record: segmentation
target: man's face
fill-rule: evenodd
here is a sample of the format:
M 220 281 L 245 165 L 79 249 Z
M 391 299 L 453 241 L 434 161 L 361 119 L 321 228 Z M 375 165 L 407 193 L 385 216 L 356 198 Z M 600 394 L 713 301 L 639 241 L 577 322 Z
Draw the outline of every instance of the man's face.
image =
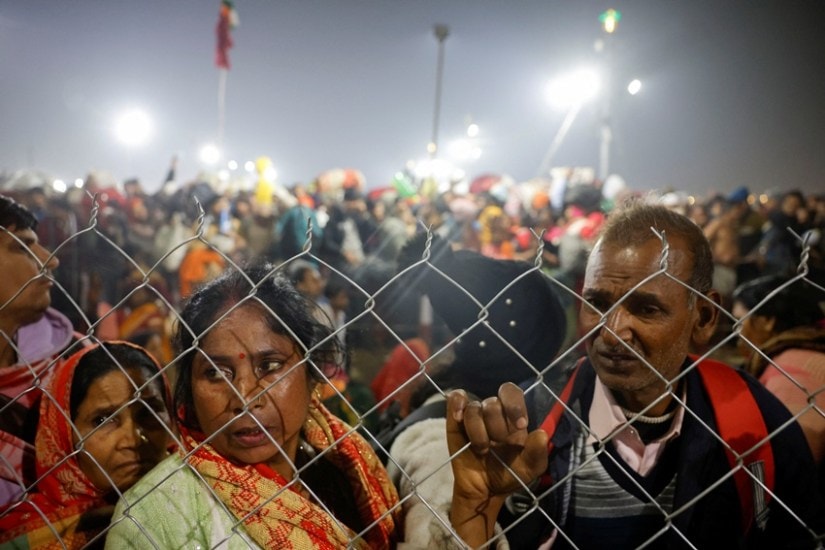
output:
M 303 278 L 295 284 L 295 288 L 307 297 L 313 300 L 317 300 L 322 295 L 324 288 L 324 283 L 319 272 L 312 269 L 305 269 Z
M 49 252 L 38 243 L 36 233 L 31 229 L 17 229 L 13 227 L 6 229 L 0 228 L 0 271 L 2 278 L 0 285 L 0 321 L 5 327 L 15 325 L 14 329 L 37 320 L 41 317 L 51 303 L 50 294 L 52 282 L 40 272 L 44 265 L 49 270 L 55 269 L 59 262 L 55 257 L 49 259 Z
M 691 300 L 689 290 L 664 274 L 658 275 L 634 290 L 639 283 L 660 270 L 661 242 L 653 238 L 640 246 L 599 243 L 589 258 L 582 294 L 587 303 L 581 304 L 580 327 L 587 338 L 588 355 L 601 381 L 629 403 L 634 401 L 649 403 L 664 391 L 666 383 L 661 379 L 670 380 L 678 374 L 691 344 L 698 318 L 697 305 L 705 302 L 701 297 Z M 689 280 L 693 262 L 683 240 L 670 238 L 670 258 L 667 273 L 683 282 Z M 603 314 L 608 312 L 604 325 L 597 329 Z

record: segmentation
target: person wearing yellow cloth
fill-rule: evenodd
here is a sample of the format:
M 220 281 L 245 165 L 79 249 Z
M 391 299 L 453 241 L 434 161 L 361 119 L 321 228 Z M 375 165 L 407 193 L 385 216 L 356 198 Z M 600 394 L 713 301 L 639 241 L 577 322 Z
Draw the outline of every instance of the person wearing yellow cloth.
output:
M 176 339 L 179 369 L 175 392 L 175 408 L 182 437 L 180 451 L 163 462 L 120 498 L 106 542 L 106 548 L 322 548 L 394 548 L 401 529 L 397 494 L 381 462 L 364 439 L 325 408 L 315 392 L 340 363 L 342 349 L 328 328 L 313 317 L 311 304 L 268 264 L 239 271 L 231 270 L 196 292 L 184 307 Z

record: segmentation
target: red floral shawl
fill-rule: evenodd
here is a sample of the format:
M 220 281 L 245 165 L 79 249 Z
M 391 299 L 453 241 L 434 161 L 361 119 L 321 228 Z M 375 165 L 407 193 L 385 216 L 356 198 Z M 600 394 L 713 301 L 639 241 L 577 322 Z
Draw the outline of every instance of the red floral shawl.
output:
M 106 514 L 111 515 L 113 508 L 106 500 L 103 492 L 96 488 L 82 471 L 74 453 L 70 407 L 71 385 L 78 362 L 87 353 L 98 348 L 100 343 L 81 349 L 59 364 L 44 390 L 40 406 L 40 417 L 35 439 L 37 484 L 35 492 L 30 492 L 27 497 L 0 510 L 0 543 L 15 541 L 19 548 L 68 549 L 81 548 L 97 536 L 108 523 Z M 80 519 L 96 516 L 99 521 L 83 522 L 92 529 L 80 527 Z M 127 342 L 109 342 L 133 346 Z
M 237 465 L 227 460 L 203 440 L 203 435 L 181 429 L 183 446 L 181 454 L 209 484 L 215 493 L 261 547 L 282 549 L 389 548 L 393 546 L 398 532 L 400 508 L 396 491 L 379 459 L 364 439 L 326 409 L 317 399 L 313 398 L 303 430 L 306 441 L 320 454 L 324 456 L 345 475 L 353 491 L 360 515 L 368 530 L 361 537 L 309 499 L 296 483 L 290 484 L 279 474 L 265 465 Z

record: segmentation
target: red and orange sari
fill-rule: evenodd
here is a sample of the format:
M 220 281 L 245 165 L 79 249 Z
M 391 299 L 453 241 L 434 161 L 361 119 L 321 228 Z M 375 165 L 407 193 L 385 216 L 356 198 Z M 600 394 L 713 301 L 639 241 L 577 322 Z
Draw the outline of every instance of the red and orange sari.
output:
M 203 441 L 203 436 L 182 430 L 183 454 L 191 452 L 186 460 L 207 482 L 215 493 L 245 528 L 250 537 L 263 548 L 296 549 L 372 548 L 392 548 L 400 531 L 400 508 L 396 491 L 380 461 L 366 441 L 326 409 L 317 399 L 313 398 L 304 428 L 304 438 L 317 452 L 322 454 L 345 475 L 353 491 L 359 514 L 368 530 L 360 537 L 311 500 L 309 492 L 298 483 L 289 484 L 281 475 L 265 465 L 240 466 L 230 462 Z

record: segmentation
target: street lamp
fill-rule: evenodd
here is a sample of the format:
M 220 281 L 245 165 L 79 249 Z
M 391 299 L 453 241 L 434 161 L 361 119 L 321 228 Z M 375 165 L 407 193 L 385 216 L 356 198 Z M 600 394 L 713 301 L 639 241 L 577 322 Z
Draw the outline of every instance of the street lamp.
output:
M 130 109 L 120 114 L 116 119 L 114 129 L 115 135 L 120 142 L 128 146 L 140 146 L 147 142 L 152 132 L 152 123 L 148 115 L 143 111 L 139 109 Z
M 609 86 L 611 82 L 610 73 L 612 62 L 612 53 L 607 44 L 610 36 L 614 33 L 621 18 L 621 13 L 614 9 L 608 9 L 598 17 L 608 38 L 596 49 L 604 58 L 605 81 L 608 88 L 606 93 L 602 94 L 602 106 L 600 132 L 599 177 L 603 182 L 607 177 L 609 172 L 609 164 L 611 144 L 613 139 L 612 124 L 611 99 Z
M 199 156 L 202 162 L 207 165 L 212 166 L 216 165 L 220 159 L 222 155 L 221 150 L 214 144 L 210 143 L 205 145 L 201 148 L 199 152 Z
M 602 22 L 604 31 L 609 34 L 611 34 L 615 31 L 618 24 L 621 19 L 621 12 L 614 9 L 609 9 L 599 15 L 599 20 Z
M 438 48 L 437 67 L 435 97 L 433 118 L 432 139 L 427 148 L 430 158 L 434 158 L 437 153 L 438 147 L 438 131 L 440 111 L 444 59 L 444 43 L 449 33 L 449 26 L 442 24 L 436 24 L 434 27 L 434 34 L 438 42 Z

